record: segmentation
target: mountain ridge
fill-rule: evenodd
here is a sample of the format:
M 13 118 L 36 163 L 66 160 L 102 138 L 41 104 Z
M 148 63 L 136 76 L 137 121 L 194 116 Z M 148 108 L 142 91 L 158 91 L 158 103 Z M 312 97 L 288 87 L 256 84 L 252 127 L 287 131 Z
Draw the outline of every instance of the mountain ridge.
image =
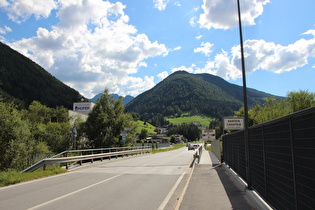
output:
M 50 107 L 63 106 L 67 108 L 72 108 L 72 103 L 76 101 L 86 100 L 79 92 L 65 84 L 53 76 L 40 66 L 33 61 L 6 45 L 0 42 L 0 94 L 6 98 L 14 101 L 23 108 L 26 108 L 34 100 L 38 101 Z
M 232 115 L 243 106 L 243 87 L 238 85 L 232 84 L 217 76 L 209 74 L 191 74 L 185 71 L 179 71 L 170 75 L 151 89 L 139 95 L 126 106 L 126 110 L 130 112 L 134 112 L 142 114 L 149 113 L 153 113 L 160 114 L 164 116 L 175 115 L 180 115 L 181 113 L 202 114 L 209 115 L 215 117 L 220 117 Z M 273 97 L 280 99 L 281 97 L 259 91 L 251 88 L 247 88 L 248 94 L 248 104 L 252 106 L 258 103 L 263 103 L 265 97 Z
M 159 114 L 164 116 L 177 115 L 182 113 L 199 114 L 203 114 L 218 117 L 232 114 L 242 106 L 243 102 L 243 91 L 241 86 L 236 85 L 229 83 L 220 77 L 209 74 L 193 74 L 183 71 L 177 71 L 170 75 L 151 89 L 144 92 L 134 98 L 130 96 L 123 97 L 123 102 L 126 106 L 126 111 L 131 112 L 136 112 L 142 114 L 149 113 L 152 115 Z M 22 108 L 26 108 L 32 101 L 36 100 L 50 107 L 63 106 L 71 110 L 73 102 L 83 101 L 88 101 L 79 92 L 63 83 L 33 61 L 0 42 L 0 95 L 11 100 L 19 103 Z M 257 103 L 262 103 L 264 97 L 272 97 L 281 98 L 254 89 L 248 88 L 248 101 L 249 105 L 253 105 Z M 113 94 L 114 100 L 120 96 Z
M 130 101 L 134 99 L 134 97 L 129 95 L 124 96 L 126 97 L 122 97 L 123 99 L 122 101 L 123 105 L 127 105 Z M 98 93 L 100 94 L 95 95 L 93 98 L 92 98 L 88 100 L 95 103 L 100 97 L 101 97 L 102 93 Z M 120 96 L 117 94 L 111 94 L 111 95 L 115 101 L 116 100 L 119 99 Z

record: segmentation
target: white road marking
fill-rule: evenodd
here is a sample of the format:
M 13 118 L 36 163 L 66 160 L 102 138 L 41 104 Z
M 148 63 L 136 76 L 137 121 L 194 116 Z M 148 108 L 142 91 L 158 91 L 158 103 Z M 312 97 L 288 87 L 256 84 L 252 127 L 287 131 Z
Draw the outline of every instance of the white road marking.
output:
M 189 177 L 183 190 L 180 196 L 174 209 L 177 210 L 179 210 L 179 208 L 182 202 L 184 196 L 187 190 L 188 186 L 189 183 L 192 176 L 193 172 L 195 168 L 195 164 L 194 162 L 193 167 L 190 173 Z
M 95 186 L 111 180 L 121 176 L 125 174 L 124 172 L 123 174 L 119 174 L 115 176 L 109 178 L 93 184 L 88 186 L 72 192 L 56 198 L 46 202 L 30 208 L 27 210 L 31 210 L 39 208 L 54 202 L 56 201 L 72 195 L 80 192 Z
M 183 178 L 185 174 L 185 172 L 183 172 L 174 185 L 168 194 L 160 205 L 158 209 L 156 210 L 163 210 L 167 204 L 173 194 L 181 181 Z

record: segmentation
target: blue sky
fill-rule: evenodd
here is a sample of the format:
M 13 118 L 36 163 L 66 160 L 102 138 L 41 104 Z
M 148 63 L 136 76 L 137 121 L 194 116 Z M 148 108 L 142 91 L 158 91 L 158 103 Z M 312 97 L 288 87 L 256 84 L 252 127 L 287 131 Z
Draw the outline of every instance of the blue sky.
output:
M 0 0 L 0 41 L 8 45 L 36 62 L 61 81 L 77 90 L 86 97 L 90 98 L 107 88 L 112 93 L 135 96 L 151 88 L 172 73 L 179 70 L 185 70 L 191 73 L 210 73 L 221 77 L 231 83 L 242 85 L 242 78 L 240 62 L 239 32 L 237 18 L 236 0 L 129 0 L 113 1 L 89 0 Z M 248 87 L 283 97 L 290 91 L 308 90 L 315 93 L 315 0 L 240 0 L 242 16 L 246 77 Z

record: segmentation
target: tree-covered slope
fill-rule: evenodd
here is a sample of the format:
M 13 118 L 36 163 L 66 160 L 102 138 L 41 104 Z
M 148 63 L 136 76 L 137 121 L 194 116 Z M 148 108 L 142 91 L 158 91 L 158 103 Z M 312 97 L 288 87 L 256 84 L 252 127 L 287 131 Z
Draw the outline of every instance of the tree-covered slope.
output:
M 50 107 L 63 106 L 71 109 L 73 102 L 80 101 L 83 97 L 75 90 L 66 85 L 54 77 L 33 61 L 22 55 L 8 46 L 0 42 L 0 94 L 10 99 L 13 99 L 24 107 L 29 105 L 32 101 L 36 100 Z
M 223 91 L 228 93 L 229 95 L 242 102 L 243 104 L 243 87 L 238 85 L 232 84 L 226 81 L 220 77 L 209 74 L 199 74 L 198 76 L 202 77 L 204 80 L 220 87 Z M 251 88 L 247 88 L 248 103 L 249 105 L 253 105 L 258 103 L 262 103 L 264 98 L 269 97 L 274 97 L 277 99 L 282 99 L 283 97 L 276 96 L 260 91 Z
M 167 116 L 179 114 L 188 112 L 192 114 L 203 114 L 215 117 L 221 117 L 231 115 L 243 105 L 243 96 L 242 87 L 227 82 L 221 78 L 210 74 L 190 74 L 184 71 L 176 72 L 165 79 L 150 90 L 147 91 L 138 96 L 126 106 L 126 110 L 142 114 L 147 113 L 159 113 Z M 261 103 L 265 97 L 269 97 L 272 95 L 252 89 L 248 89 L 248 97 L 249 105 L 253 105 L 257 103 Z

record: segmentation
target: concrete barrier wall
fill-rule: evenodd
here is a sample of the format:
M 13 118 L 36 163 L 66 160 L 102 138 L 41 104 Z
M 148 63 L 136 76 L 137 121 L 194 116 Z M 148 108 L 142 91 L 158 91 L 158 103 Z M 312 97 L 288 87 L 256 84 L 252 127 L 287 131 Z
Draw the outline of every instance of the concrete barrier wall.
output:
M 213 140 L 215 141 L 211 141 L 211 150 L 215 155 L 218 159 L 220 163 L 221 161 L 221 157 L 220 144 L 220 140 Z

